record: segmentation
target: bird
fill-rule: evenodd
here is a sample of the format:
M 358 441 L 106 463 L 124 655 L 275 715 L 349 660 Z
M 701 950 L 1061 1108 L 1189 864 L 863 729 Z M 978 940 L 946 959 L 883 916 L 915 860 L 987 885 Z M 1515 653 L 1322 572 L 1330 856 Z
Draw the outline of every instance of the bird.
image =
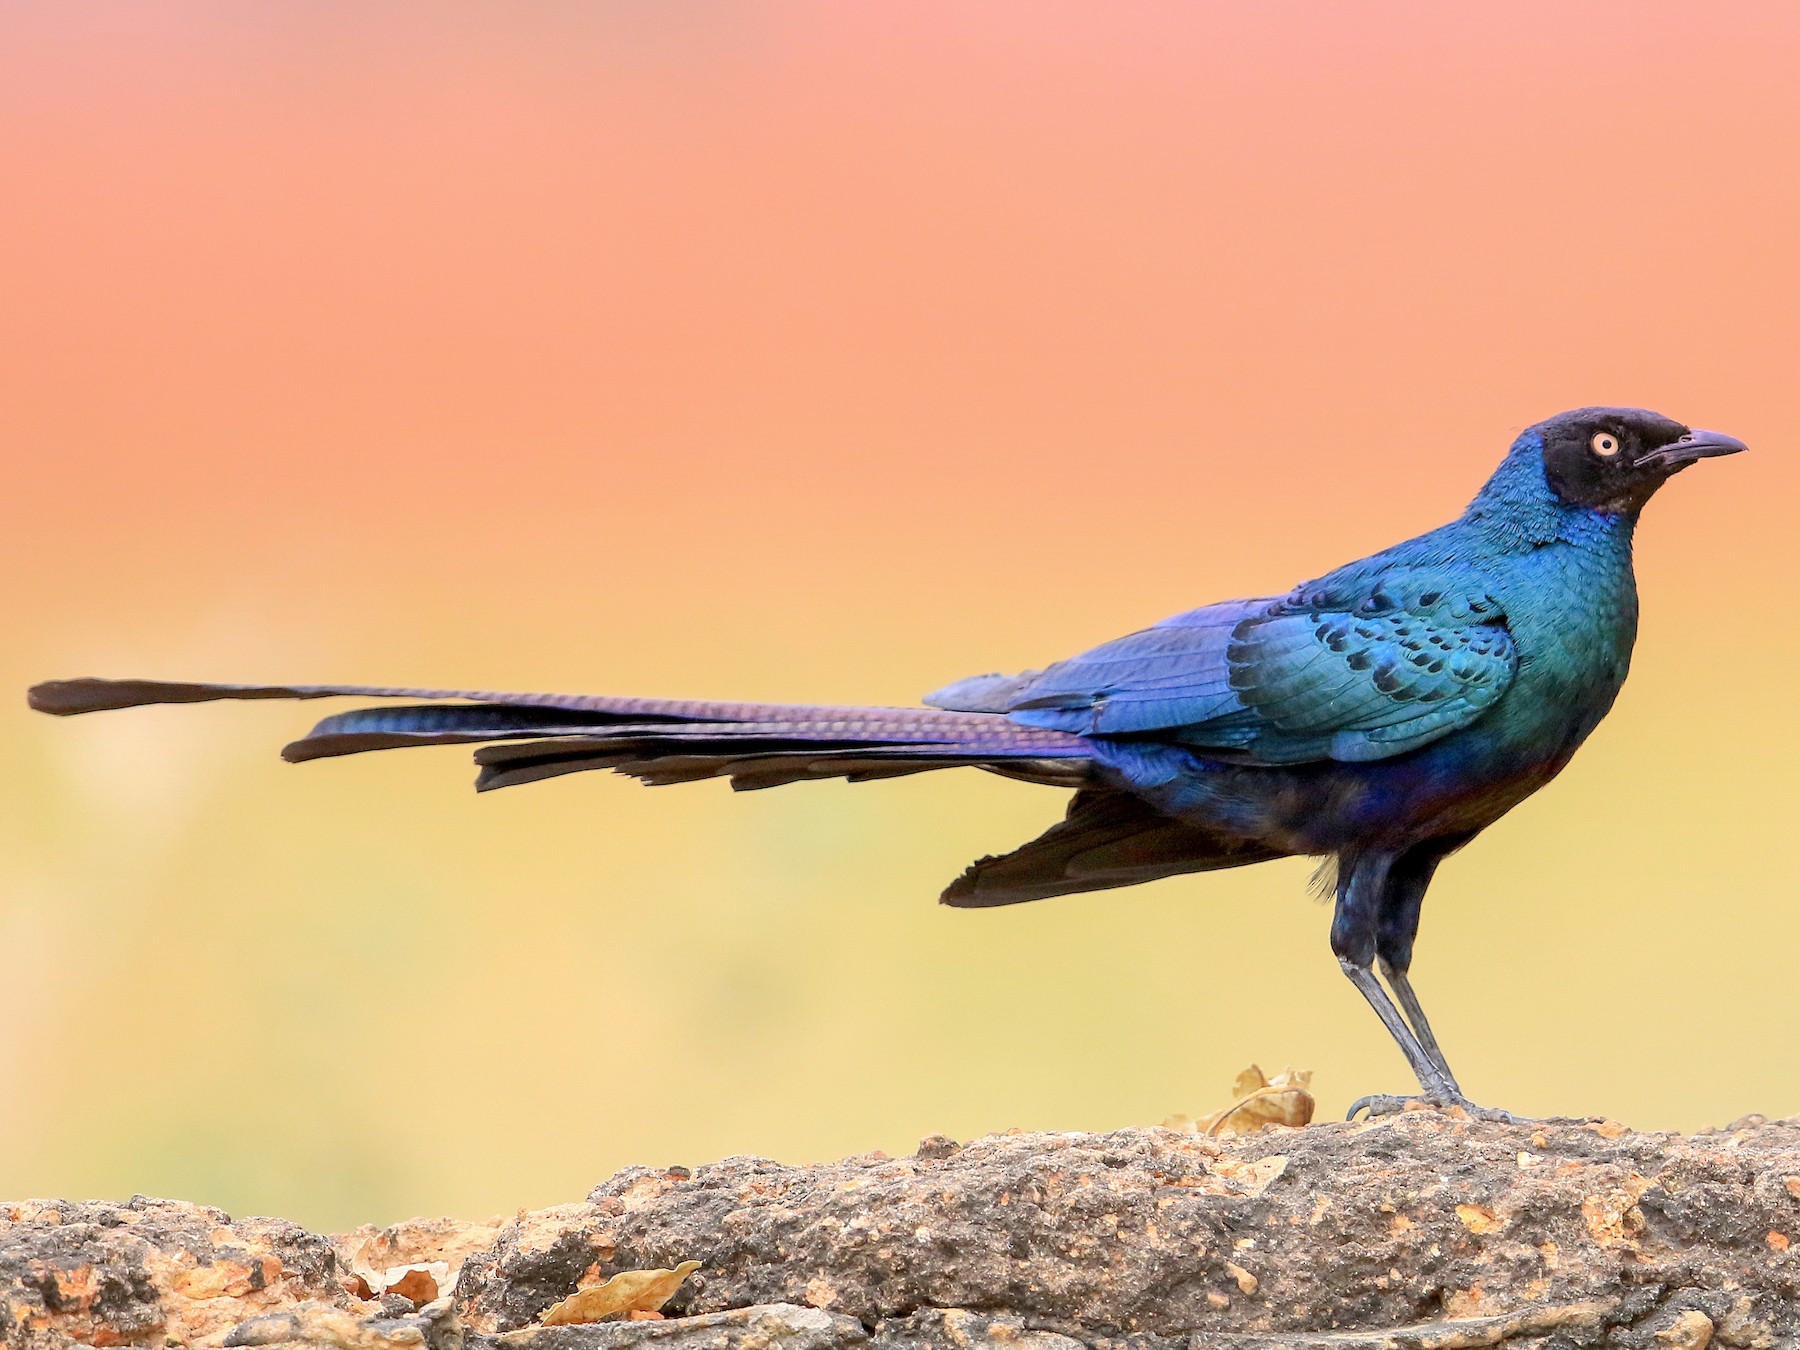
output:
M 970 908 L 1003 906 L 1302 855 L 1322 859 L 1335 893 L 1329 943 L 1343 973 L 1380 1019 L 1420 1083 L 1417 1095 L 1369 1094 L 1349 1109 L 1373 1118 L 1420 1105 L 1510 1122 L 1523 1119 L 1465 1096 L 1409 979 L 1423 900 L 1439 864 L 1558 774 L 1610 709 L 1627 675 L 1639 618 L 1632 543 L 1641 510 L 1667 480 L 1703 459 L 1744 452 L 1745 442 L 1638 408 L 1593 406 L 1562 413 L 1523 430 L 1460 517 L 1279 594 L 1209 604 L 1035 670 L 962 678 L 909 707 L 800 705 L 338 685 L 257 685 L 84 678 L 34 685 L 30 705 L 57 716 L 159 703 L 359 696 L 378 702 L 326 717 L 282 752 L 292 762 L 392 748 L 475 743 L 479 791 L 606 768 L 653 785 L 723 777 L 742 790 L 831 777 L 862 781 L 965 766 L 1073 792 L 1062 820 L 1011 853 L 976 860 L 940 896 L 945 905 Z

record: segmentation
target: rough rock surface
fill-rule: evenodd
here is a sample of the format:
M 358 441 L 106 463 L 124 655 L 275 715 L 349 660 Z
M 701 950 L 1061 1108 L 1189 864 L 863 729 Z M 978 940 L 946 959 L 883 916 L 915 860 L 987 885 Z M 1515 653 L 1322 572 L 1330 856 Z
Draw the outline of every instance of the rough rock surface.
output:
M 219 1344 L 236 1323 L 261 1315 L 232 1342 L 486 1350 L 1118 1350 L 1202 1350 L 1262 1346 L 1454 1350 L 1463 1346 L 1800 1347 L 1800 1135 L 1800 1121 L 1745 1123 L 1693 1136 L 1633 1133 L 1608 1123 L 1501 1126 L 1418 1112 L 1360 1125 L 1321 1125 L 1218 1140 L 1167 1130 L 993 1136 L 963 1146 L 933 1138 L 912 1158 L 869 1155 L 811 1167 L 741 1157 L 695 1169 L 626 1169 L 579 1203 L 521 1215 L 503 1226 L 424 1223 L 358 1236 L 355 1250 L 413 1261 L 465 1258 L 453 1298 L 422 1311 L 400 1296 L 361 1300 L 332 1241 L 270 1219 L 231 1223 L 219 1212 L 172 1204 L 0 1206 L 0 1337 L 10 1346 Z M 664 1308 L 667 1319 L 549 1328 L 534 1325 L 549 1305 L 606 1275 L 691 1260 L 703 1264 Z
M 329 1240 L 282 1220 L 251 1219 L 235 1223 L 218 1209 L 137 1197 L 125 1204 L 46 1201 L 0 1204 L 0 1336 L 8 1346 L 62 1345 L 72 1341 L 99 1346 L 185 1344 L 222 1336 L 245 1317 L 299 1300 L 342 1295 L 335 1283 L 337 1263 Z

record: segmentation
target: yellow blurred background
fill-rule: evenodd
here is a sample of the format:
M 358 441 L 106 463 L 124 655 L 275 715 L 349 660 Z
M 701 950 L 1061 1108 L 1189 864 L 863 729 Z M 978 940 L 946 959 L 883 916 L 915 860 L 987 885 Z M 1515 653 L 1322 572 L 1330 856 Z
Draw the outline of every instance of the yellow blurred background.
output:
M 1060 815 L 1063 795 L 972 772 L 734 796 L 718 783 L 655 791 L 593 775 L 477 798 L 457 748 L 286 768 L 274 756 L 319 705 L 162 709 L 57 722 L 23 710 L 27 682 L 81 674 L 371 682 L 896 703 L 968 672 L 1037 664 L 1207 600 L 1278 589 L 1455 515 L 1522 425 L 1574 404 L 1636 402 L 1745 437 L 1756 453 L 1684 476 L 1639 533 L 1645 616 L 1633 681 L 1571 770 L 1445 868 L 1427 910 L 1416 979 L 1467 1088 L 1485 1102 L 1671 1129 L 1800 1111 L 1794 895 L 1796 327 L 1800 322 L 1800 8 L 1770 4 L 825 3 L 113 3 L 43 0 L 0 7 L 0 588 L 0 781 L 0 1194 L 173 1195 L 329 1226 L 567 1201 L 617 1167 L 755 1152 L 798 1161 L 1011 1127 L 1103 1129 L 1215 1108 L 1244 1064 L 1312 1066 L 1323 1112 L 1411 1083 L 1399 1055 L 1335 968 L 1303 860 L 982 914 L 939 908 L 935 893 L 975 855 L 1014 846 Z

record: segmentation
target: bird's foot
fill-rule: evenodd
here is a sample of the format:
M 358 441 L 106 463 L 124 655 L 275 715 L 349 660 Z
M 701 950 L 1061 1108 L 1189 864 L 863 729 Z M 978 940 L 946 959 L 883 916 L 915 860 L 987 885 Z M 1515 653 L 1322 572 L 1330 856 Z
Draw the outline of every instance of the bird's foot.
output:
M 1410 1110 L 1460 1111 L 1473 1119 L 1497 1123 L 1516 1124 L 1535 1123 L 1532 1118 L 1520 1116 L 1500 1109 L 1480 1106 L 1460 1094 L 1446 1093 L 1411 1096 L 1374 1094 L 1361 1098 L 1352 1104 L 1346 1116 L 1347 1120 L 1355 1120 L 1360 1113 L 1366 1112 L 1369 1120 Z

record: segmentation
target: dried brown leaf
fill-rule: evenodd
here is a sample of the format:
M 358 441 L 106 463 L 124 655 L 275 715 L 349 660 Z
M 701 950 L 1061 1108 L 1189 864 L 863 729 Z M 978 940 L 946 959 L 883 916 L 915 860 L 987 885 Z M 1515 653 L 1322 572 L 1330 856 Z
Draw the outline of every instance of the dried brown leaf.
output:
M 672 1270 L 662 1269 L 620 1272 L 599 1285 L 582 1289 L 548 1309 L 540 1319 L 547 1326 L 588 1323 L 632 1312 L 658 1312 L 690 1274 L 701 1266 L 698 1261 L 684 1261 Z
M 423 1304 L 434 1300 L 447 1290 L 444 1286 L 448 1272 L 446 1263 L 436 1262 L 392 1269 L 387 1272 L 385 1293 L 399 1294 L 417 1304 Z
M 1311 1122 L 1316 1104 L 1309 1090 L 1311 1071 L 1288 1068 L 1270 1077 L 1254 1064 L 1238 1075 L 1232 1086 L 1236 1100 L 1222 1110 L 1196 1120 L 1183 1115 L 1170 1116 L 1164 1123 L 1169 1128 L 1215 1136 L 1252 1133 L 1272 1124 L 1299 1127 Z
M 418 1304 L 429 1302 L 450 1292 L 455 1284 L 458 1268 L 443 1260 L 395 1265 L 379 1271 L 364 1265 L 354 1266 L 346 1273 L 353 1286 L 352 1291 L 367 1299 L 378 1298 L 387 1293 L 399 1294 Z
M 414 1218 L 381 1228 L 369 1224 L 331 1239 L 340 1263 L 346 1268 L 377 1270 L 444 1260 L 454 1272 L 472 1253 L 492 1247 L 505 1220 L 497 1216 L 484 1221 L 468 1221 L 446 1218 Z

